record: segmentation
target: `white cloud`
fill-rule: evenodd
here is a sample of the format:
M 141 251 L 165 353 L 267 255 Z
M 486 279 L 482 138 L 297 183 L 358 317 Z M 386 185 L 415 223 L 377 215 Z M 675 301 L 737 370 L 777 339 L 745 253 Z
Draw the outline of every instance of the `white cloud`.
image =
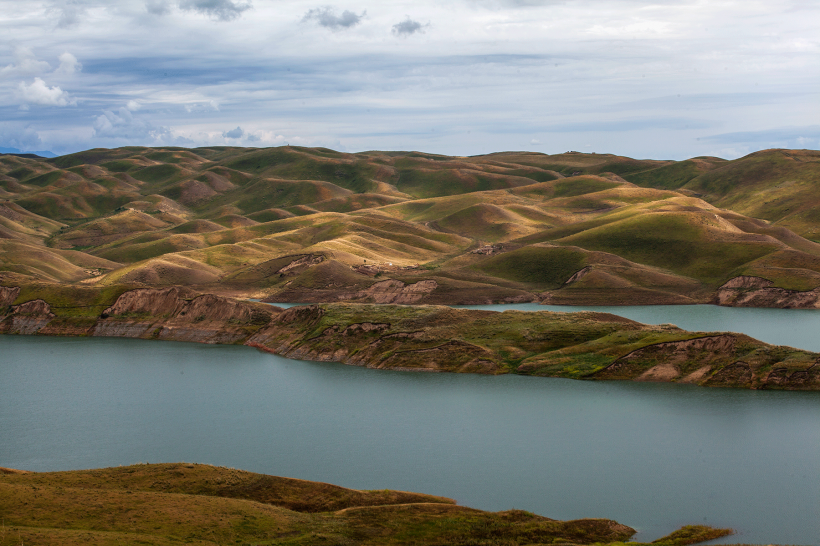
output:
M 667 21 L 647 20 L 634 20 L 636 21 L 626 22 L 619 24 L 596 24 L 584 30 L 584 33 L 598 37 L 617 38 L 646 38 L 669 33 L 671 30 L 671 23 Z
M 18 89 L 19 94 L 26 103 L 62 107 L 76 104 L 67 93 L 57 86 L 49 87 L 40 77 L 35 77 L 32 84 L 26 86 L 25 82 L 20 82 Z
M 50 63 L 43 61 L 39 61 L 31 49 L 23 46 L 17 46 L 14 50 L 14 56 L 15 62 L 0 69 L 0 77 L 4 76 L 6 77 L 25 76 L 43 73 L 51 69 Z
M 75 56 L 68 52 L 65 52 L 59 56 L 60 64 L 54 73 L 67 74 L 72 74 L 82 70 L 82 65 Z
M 141 109 L 142 105 L 138 102 L 134 100 L 129 100 L 126 105 L 127 110 L 132 111 L 132 112 Z

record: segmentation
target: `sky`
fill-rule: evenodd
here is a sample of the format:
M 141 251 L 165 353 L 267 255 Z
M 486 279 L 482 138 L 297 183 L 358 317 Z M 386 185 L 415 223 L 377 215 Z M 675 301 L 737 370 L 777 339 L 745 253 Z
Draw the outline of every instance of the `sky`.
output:
M 91 148 L 127 146 L 322 146 L 342 151 L 411 150 L 452 155 L 470 155 L 513 150 L 559 153 L 570 150 L 619 154 L 637 158 L 676 159 L 710 155 L 733 159 L 764 148 L 820 148 L 820 3 L 815 0 L 563 0 L 514 0 L 382 1 L 350 0 L 332 4 L 282 0 L 0 0 L 0 147 L 70 153 Z

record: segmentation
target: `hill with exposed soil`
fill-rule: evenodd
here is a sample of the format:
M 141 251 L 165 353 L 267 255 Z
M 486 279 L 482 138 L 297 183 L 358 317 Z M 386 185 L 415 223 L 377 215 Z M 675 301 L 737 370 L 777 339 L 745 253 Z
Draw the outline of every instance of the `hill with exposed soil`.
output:
M 276 301 L 458 304 L 533 301 L 566 304 L 705 303 L 783 307 L 819 307 L 820 301 L 820 206 L 820 151 L 771 149 L 732 161 L 709 157 L 680 161 L 638 160 L 605 154 L 508 152 L 472 157 L 451 157 L 413 152 L 368 152 L 348 154 L 321 148 L 128 148 L 92 150 L 51 159 L 0 155 L 0 284 L 10 286 L 44 283 L 109 287 L 187 286 L 206 292 Z

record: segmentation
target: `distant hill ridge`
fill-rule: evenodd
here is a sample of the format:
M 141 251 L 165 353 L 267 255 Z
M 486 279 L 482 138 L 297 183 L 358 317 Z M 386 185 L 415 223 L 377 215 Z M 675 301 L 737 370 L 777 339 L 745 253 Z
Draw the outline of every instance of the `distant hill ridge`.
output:
M 764 150 L 733 161 L 703 156 L 683 161 L 640 160 L 611 154 L 507 152 L 471 157 L 453 157 L 417 152 L 367 152 L 348 154 L 328 149 L 287 146 L 272 148 L 209 147 L 192 149 L 131 147 L 90 150 L 49 159 L 0 155 L 0 282 L 8 286 L 39 282 L 118 286 L 194 286 L 209 292 L 279 301 L 349 301 L 397 303 L 479 303 L 513 301 L 614 304 L 718 302 L 729 305 L 820 307 L 820 152 L 811 150 Z
M 24 151 L 14 148 L 10 148 L 0 147 L 0 154 L 18 155 L 19 156 L 28 157 L 32 156 L 46 158 L 53 158 L 58 156 L 50 151 Z

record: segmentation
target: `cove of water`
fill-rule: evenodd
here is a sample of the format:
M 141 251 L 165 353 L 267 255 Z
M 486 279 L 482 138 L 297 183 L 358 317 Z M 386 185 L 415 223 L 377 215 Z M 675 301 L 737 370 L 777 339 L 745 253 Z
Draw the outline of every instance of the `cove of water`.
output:
M 138 340 L 0 336 L 0 466 L 42 471 L 102 467 L 145 462 L 199 462 L 331 483 L 353 488 L 411 490 L 454 498 L 461 504 L 488 510 L 523 509 L 554 518 L 608 517 L 639 529 L 639 540 L 653 540 L 686 524 L 706 523 L 739 531 L 721 543 L 819 544 L 820 517 L 820 393 L 754 391 L 622 382 L 588 382 L 542 378 L 397 372 L 287 360 L 247 348 Z

